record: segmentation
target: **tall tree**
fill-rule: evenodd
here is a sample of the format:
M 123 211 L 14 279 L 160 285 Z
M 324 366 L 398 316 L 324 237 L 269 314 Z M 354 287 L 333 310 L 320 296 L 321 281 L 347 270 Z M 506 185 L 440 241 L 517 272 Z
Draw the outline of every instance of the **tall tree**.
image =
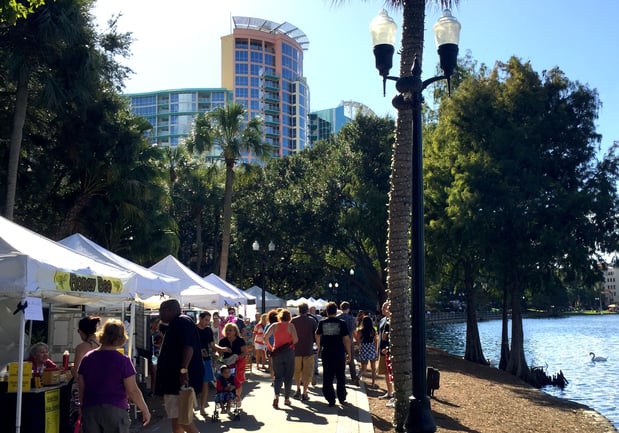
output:
M 489 73 L 485 68 L 464 80 L 452 97 L 443 101 L 433 141 L 435 146 L 432 167 L 449 172 L 442 185 L 435 185 L 435 189 L 446 191 L 444 219 L 451 218 L 450 227 L 461 227 L 460 233 L 469 233 L 466 237 L 450 235 L 453 243 L 478 255 L 477 263 L 503 287 L 511 312 L 511 344 L 508 351 L 505 330 L 500 367 L 525 380 L 531 379 L 525 355 L 522 321 L 524 291 L 544 290 L 557 284 L 560 274 L 581 275 L 590 279 L 599 278 L 596 251 L 615 247 L 617 225 L 617 158 L 615 145 L 601 161 L 597 161 L 600 137 L 594 130 L 599 104 L 596 92 L 579 83 L 569 81 L 560 70 L 554 69 L 538 75 L 530 65 L 514 57 L 507 62 L 497 64 Z M 543 284 L 551 275 L 553 284 Z
M 2 65 L 7 70 L 8 88 L 14 92 L 12 125 L 10 138 L 4 215 L 9 219 L 13 218 L 16 195 L 19 164 L 22 151 L 23 132 L 28 113 L 28 103 L 36 98 L 38 103 L 49 110 L 50 115 L 74 107 L 76 102 L 93 99 L 93 92 L 100 84 L 100 76 L 111 81 L 123 78 L 127 70 L 110 59 L 112 55 L 122 53 L 126 49 L 128 37 L 115 35 L 98 37 L 87 10 L 92 6 L 92 0 L 57 0 L 40 7 L 25 19 L 19 21 L 13 26 L 0 26 L 0 48 L 3 52 Z M 117 75 L 108 78 L 108 73 Z
M 261 159 L 270 156 L 271 147 L 263 140 L 261 128 L 261 121 L 259 117 L 246 119 L 247 113 L 242 104 L 233 103 L 223 107 L 218 107 L 211 111 L 196 116 L 191 133 L 186 142 L 188 149 L 200 153 L 210 151 L 215 145 L 221 149 L 221 156 L 226 168 L 224 196 L 222 239 L 219 276 L 226 280 L 230 244 L 232 217 L 232 202 L 235 166 L 243 154 L 250 153 Z

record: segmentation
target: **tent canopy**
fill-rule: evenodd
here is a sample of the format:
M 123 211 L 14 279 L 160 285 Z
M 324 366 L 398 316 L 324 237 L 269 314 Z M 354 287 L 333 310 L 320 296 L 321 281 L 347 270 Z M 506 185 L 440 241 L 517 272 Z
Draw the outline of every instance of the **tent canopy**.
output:
M 265 304 L 266 308 L 278 308 L 286 306 L 286 301 L 269 292 L 265 290 Z M 258 286 L 253 286 L 245 291 L 246 293 L 254 296 L 257 304 L 261 304 L 262 300 L 262 289 Z
M 200 276 L 184 265 L 171 255 L 169 255 L 149 269 L 178 278 L 181 290 L 176 293 L 168 294 L 173 297 L 178 298 L 182 305 L 186 306 L 190 305 L 204 309 L 220 309 L 227 305 L 231 305 L 235 304 L 235 300 L 227 293 L 206 281 Z
M 230 297 L 236 298 L 236 302 L 243 304 L 248 304 L 248 301 L 255 301 L 256 297 L 241 290 L 235 286 L 213 273 L 212 273 L 202 279 L 207 282 L 219 288 L 225 292 L 230 293 Z
M 43 297 L 49 302 L 73 305 L 89 304 L 108 305 L 118 305 L 119 299 L 126 299 L 130 296 L 126 289 L 126 284 L 134 276 L 133 272 L 83 255 L 67 247 L 31 231 L 0 216 L 0 296 L 18 298 L 25 296 Z
M 80 234 L 76 233 L 58 242 L 84 255 L 127 270 L 135 273 L 129 280 L 126 286 L 130 291 L 142 297 L 163 294 L 178 293 L 180 289 L 180 279 L 159 273 L 141 266 L 122 257 L 108 250 Z

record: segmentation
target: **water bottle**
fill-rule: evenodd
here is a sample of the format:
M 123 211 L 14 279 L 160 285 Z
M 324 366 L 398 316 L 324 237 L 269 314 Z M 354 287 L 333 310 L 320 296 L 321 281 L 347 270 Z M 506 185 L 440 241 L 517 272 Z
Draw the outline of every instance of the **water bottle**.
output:
M 69 369 L 69 351 L 67 350 L 65 350 L 63 354 L 62 364 L 63 366 L 63 370 L 65 370 L 65 371 Z

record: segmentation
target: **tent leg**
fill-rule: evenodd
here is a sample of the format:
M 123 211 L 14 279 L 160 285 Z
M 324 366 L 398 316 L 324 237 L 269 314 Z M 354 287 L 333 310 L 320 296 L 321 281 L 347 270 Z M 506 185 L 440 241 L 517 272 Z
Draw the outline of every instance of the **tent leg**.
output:
M 16 433 L 20 433 L 21 427 L 22 400 L 23 390 L 23 373 L 24 355 L 25 333 L 26 324 L 25 315 L 25 311 L 23 310 L 18 311 L 20 323 L 19 332 L 18 366 L 17 388 L 16 395 L 16 407 L 15 430 Z M 26 302 L 25 297 L 20 304 L 20 306 Z

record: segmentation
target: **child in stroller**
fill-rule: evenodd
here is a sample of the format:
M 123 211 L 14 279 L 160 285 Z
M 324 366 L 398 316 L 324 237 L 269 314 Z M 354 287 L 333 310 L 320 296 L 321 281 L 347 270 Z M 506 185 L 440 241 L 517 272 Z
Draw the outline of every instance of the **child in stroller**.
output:
M 219 369 L 216 382 L 216 386 L 215 409 L 212 417 L 212 421 L 216 421 L 219 419 L 218 408 L 221 409 L 221 413 L 229 413 L 232 406 L 234 418 L 239 420 L 240 416 L 240 405 L 241 395 L 240 382 L 236 377 L 232 370 L 232 368 L 226 365 L 222 365 Z

